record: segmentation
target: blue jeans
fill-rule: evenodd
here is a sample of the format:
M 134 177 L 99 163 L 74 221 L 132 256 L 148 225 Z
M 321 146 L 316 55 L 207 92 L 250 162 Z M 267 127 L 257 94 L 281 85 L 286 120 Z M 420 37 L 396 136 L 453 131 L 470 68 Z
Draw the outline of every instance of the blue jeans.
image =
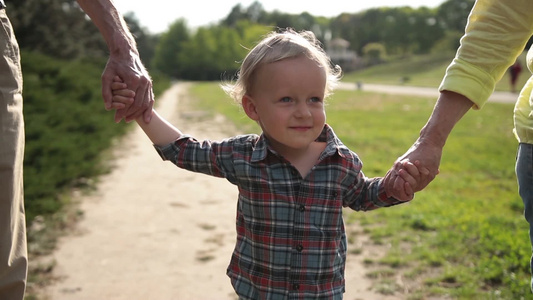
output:
M 516 165 L 516 172 L 519 189 L 519 194 L 523 201 L 524 205 L 524 215 L 530 226 L 529 233 L 533 251 L 533 144 L 520 143 L 518 150 Z M 533 275 L 533 255 L 530 261 L 530 269 Z M 531 289 L 533 293 L 533 279 L 531 282 Z

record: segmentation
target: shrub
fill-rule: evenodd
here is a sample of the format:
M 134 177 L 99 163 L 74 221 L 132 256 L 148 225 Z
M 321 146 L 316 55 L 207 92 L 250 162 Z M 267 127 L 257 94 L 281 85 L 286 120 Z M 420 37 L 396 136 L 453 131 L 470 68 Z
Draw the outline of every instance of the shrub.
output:
M 67 61 L 57 60 L 38 53 L 22 52 L 22 65 L 24 80 L 24 111 L 26 127 L 26 142 L 24 168 L 25 200 L 27 222 L 30 223 L 36 216 L 54 214 L 64 205 L 59 195 L 72 187 L 87 184 L 88 179 L 102 174 L 105 170 L 101 160 L 101 153 L 110 147 L 113 139 L 125 132 L 127 125 L 113 123 L 113 113 L 105 110 L 101 94 L 101 74 L 106 62 L 105 60 L 89 60 Z M 165 88 L 168 82 L 162 79 L 157 81 Z

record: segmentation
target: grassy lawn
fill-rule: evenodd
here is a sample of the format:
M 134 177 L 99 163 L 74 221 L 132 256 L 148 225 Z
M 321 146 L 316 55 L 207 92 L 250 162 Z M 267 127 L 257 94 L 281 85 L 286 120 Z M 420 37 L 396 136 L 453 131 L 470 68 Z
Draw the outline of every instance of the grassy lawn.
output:
M 431 87 L 438 87 L 445 73 L 447 67 L 454 57 L 454 53 L 448 54 L 413 56 L 392 60 L 386 63 L 367 68 L 362 70 L 345 74 L 343 81 L 356 82 L 358 81 L 370 83 L 391 84 L 396 85 L 400 84 L 416 86 Z M 526 66 L 526 53 L 524 52 L 518 59 L 523 67 L 517 82 L 517 89 L 523 86 L 531 75 Z M 496 91 L 510 91 L 510 76 L 507 72 L 496 86 Z
M 400 288 L 395 282 L 399 275 L 409 290 L 409 299 L 427 299 L 433 297 L 448 297 L 454 299 L 526 299 L 529 294 L 529 264 L 530 248 L 526 222 L 522 215 L 523 205 L 517 193 L 514 165 L 517 143 L 512 133 L 512 104 L 488 103 L 483 110 L 470 112 L 456 127 L 446 145 L 441 164 L 441 174 L 409 204 L 363 213 L 345 210 L 347 223 L 359 222 L 374 244 L 387 245 L 388 253 L 383 259 L 366 259 L 372 274 L 367 274 L 376 280 L 376 287 L 383 287 L 383 293 L 390 293 Z M 327 109 L 327 121 L 345 144 L 359 155 L 365 164 L 363 170 L 368 177 L 383 176 L 396 158 L 405 152 L 414 141 L 433 108 L 435 99 L 376 94 L 359 91 L 337 91 L 329 101 Z M 201 108 L 223 113 L 245 132 L 258 132 L 258 127 L 246 118 L 239 108 L 226 97 L 216 83 L 200 83 L 193 86 L 192 94 L 198 98 L 197 105 Z M 351 232 L 350 240 L 357 239 L 357 232 Z

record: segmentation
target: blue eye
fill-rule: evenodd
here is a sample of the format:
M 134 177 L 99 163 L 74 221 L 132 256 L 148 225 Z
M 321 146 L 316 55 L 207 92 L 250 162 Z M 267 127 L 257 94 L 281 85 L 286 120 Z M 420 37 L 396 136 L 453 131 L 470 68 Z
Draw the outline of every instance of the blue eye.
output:
M 309 99 L 310 102 L 315 103 L 322 102 L 321 98 L 317 97 L 313 97 Z
M 284 97 L 280 99 L 280 102 L 286 102 L 284 103 L 288 102 L 290 102 L 293 100 L 289 97 Z

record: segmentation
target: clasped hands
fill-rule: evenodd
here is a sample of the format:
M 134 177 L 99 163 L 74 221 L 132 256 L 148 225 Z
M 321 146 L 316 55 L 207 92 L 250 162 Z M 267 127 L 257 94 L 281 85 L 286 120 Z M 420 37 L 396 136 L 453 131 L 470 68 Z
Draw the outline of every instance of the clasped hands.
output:
M 384 178 L 385 191 L 388 197 L 393 197 L 402 201 L 408 201 L 413 199 L 415 193 L 425 188 L 439 173 L 439 167 L 442 154 L 442 147 L 421 138 L 419 138 L 407 152 L 396 161 L 391 169 L 387 173 Z
M 120 122 L 123 118 L 126 122 L 130 122 L 142 116 L 146 124 L 150 122 L 152 115 L 152 110 L 154 103 L 154 96 L 153 92 L 152 81 L 147 71 L 144 67 L 137 53 L 128 53 L 131 55 L 126 58 L 116 55 L 111 54 L 102 75 L 102 94 L 107 111 L 115 108 L 115 122 Z M 122 82 L 133 92 L 131 97 L 126 97 L 122 99 L 124 101 L 113 101 L 112 85 L 118 81 Z

